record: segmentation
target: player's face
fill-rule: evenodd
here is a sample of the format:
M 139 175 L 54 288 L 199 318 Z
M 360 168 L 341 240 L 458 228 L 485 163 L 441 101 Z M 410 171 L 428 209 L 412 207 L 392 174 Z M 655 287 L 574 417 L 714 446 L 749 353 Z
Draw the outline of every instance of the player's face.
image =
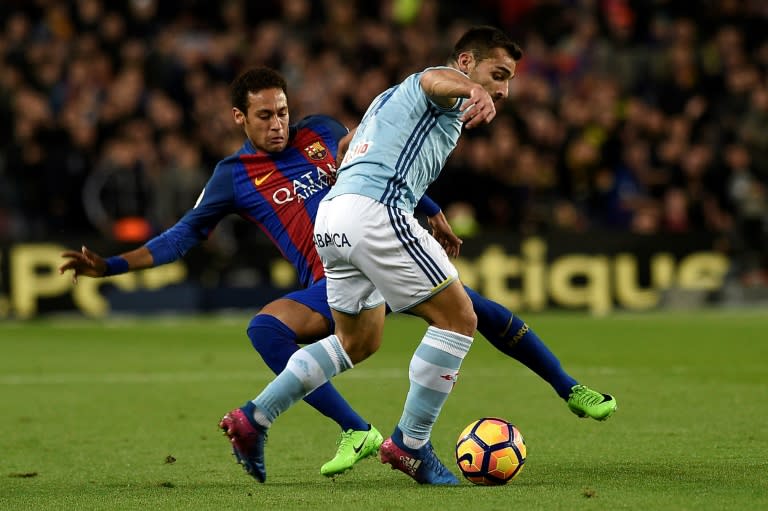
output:
M 515 76 L 516 63 L 506 50 L 499 48 L 493 48 L 486 58 L 478 61 L 473 58 L 467 64 L 467 73 L 470 79 L 480 84 L 489 94 L 494 101 L 498 101 L 507 98 L 509 93 L 509 81 Z
M 236 124 L 242 125 L 247 136 L 256 148 L 268 152 L 278 152 L 284 150 L 288 144 L 289 126 L 289 114 L 286 95 L 282 89 L 272 88 L 248 94 L 248 110 L 246 115 L 234 107 L 233 112 Z

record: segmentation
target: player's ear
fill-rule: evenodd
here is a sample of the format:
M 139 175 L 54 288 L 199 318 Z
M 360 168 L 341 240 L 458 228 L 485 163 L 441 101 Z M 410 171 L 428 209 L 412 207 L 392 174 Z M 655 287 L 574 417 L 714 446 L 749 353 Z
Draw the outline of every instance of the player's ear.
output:
M 457 61 L 459 70 L 468 75 L 474 68 L 476 64 L 474 56 L 471 51 L 467 51 L 459 54 Z
M 232 112 L 234 120 L 237 125 L 242 125 L 245 121 L 245 114 L 239 109 L 233 106 L 232 111 Z

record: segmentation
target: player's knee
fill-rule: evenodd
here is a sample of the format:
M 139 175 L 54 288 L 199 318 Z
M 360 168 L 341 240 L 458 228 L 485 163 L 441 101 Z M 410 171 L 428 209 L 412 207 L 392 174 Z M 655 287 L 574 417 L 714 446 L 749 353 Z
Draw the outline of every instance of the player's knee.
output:
M 445 312 L 432 320 L 431 325 L 440 329 L 458 333 L 469 337 L 473 336 L 477 325 L 477 317 L 472 309 L 461 308 L 450 311 L 443 311 Z
M 457 323 L 455 331 L 467 336 L 473 336 L 477 326 L 477 317 L 470 303 L 471 306 L 462 308 L 460 312 L 456 317 Z
M 283 322 L 271 315 L 267 314 L 258 314 L 251 319 L 248 325 L 246 332 L 254 348 L 260 353 L 271 350 L 277 342 L 291 341 L 295 345 L 295 335 L 291 329 L 286 326 Z
M 249 323 L 246 330 L 247 335 L 251 342 L 254 348 L 258 351 L 260 351 L 262 341 L 263 337 L 261 334 L 261 321 L 259 318 L 259 314 L 258 316 L 253 317 Z
M 268 322 L 265 315 L 258 314 L 252 318 L 249 323 L 246 330 L 247 334 L 255 348 L 258 349 L 256 344 L 260 343 L 263 337 L 263 332 L 267 326 Z
M 353 364 L 356 364 L 368 358 L 378 350 L 381 344 L 381 335 L 370 334 L 366 335 L 348 335 L 342 336 L 337 334 L 343 347 Z

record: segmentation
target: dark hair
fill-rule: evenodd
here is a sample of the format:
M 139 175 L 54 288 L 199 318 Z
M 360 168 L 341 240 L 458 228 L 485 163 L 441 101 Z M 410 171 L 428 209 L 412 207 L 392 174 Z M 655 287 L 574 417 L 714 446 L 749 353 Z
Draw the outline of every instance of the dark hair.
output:
M 491 51 L 496 48 L 501 48 L 507 51 L 512 58 L 516 61 L 520 60 L 523 55 L 523 51 L 506 33 L 499 29 L 491 26 L 478 26 L 471 28 L 464 33 L 455 45 L 451 59 L 456 61 L 461 53 L 469 51 L 474 55 L 477 60 L 482 60 L 488 57 Z
M 248 93 L 256 93 L 265 89 L 279 88 L 286 92 L 287 86 L 285 79 L 279 72 L 267 67 L 256 67 L 248 70 L 239 75 L 231 84 L 230 90 L 232 106 L 247 114 L 248 100 Z

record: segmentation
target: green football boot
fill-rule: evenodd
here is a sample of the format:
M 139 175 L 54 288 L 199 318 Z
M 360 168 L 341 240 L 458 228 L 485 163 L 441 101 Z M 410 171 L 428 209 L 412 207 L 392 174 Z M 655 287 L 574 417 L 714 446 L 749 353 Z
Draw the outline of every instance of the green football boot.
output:
M 596 420 L 602 421 L 607 419 L 617 410 L 617 402 L 613 396 L 595 391 L 583 385 L 574 385 L 571 390 L 567 403 L 570 410 L 579 417 L 590 417 Z
M 376 428 L 371 425 L 370 430 L 366 431 L 352 430 L 352 429 L 342 432 L 338 444 L 338 448 L 335 457 L 323 465 L 320 470 L 321 474 L 328 477 L 343 473 L 353 468 L 354 464 L 367 457 L 376 455 L 383 441 L 383 437 Z

